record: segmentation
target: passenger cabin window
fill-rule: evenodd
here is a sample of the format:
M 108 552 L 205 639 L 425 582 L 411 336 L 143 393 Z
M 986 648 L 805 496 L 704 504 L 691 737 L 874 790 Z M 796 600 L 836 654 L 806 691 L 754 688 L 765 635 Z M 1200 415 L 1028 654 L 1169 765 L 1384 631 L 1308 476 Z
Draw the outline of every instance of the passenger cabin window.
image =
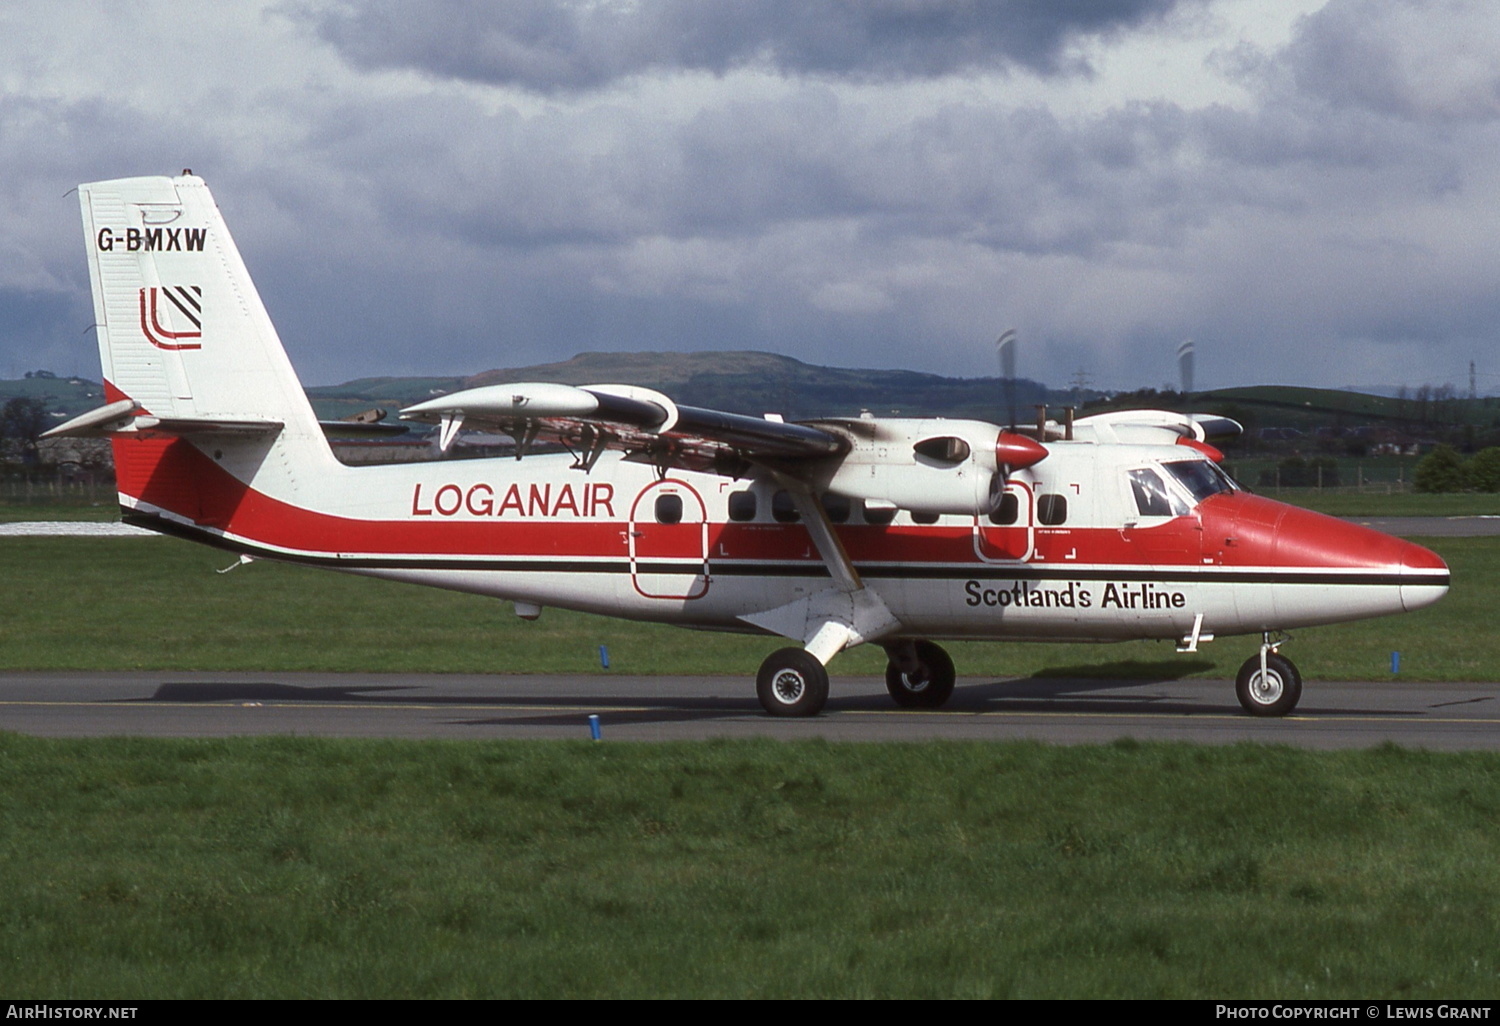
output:
M 1188 510 L 1182 500 L 1170 491 L 1161 477 L 1155 470 L 1147 468 L 1128 471 L 1132 490 L 1139 513 L 1143 516 L 1178 516 L 1187 514 Z
M 894 507 L 890 508 L 873 508 L 862 503 L 862 512 L 864 521 L 868 524 L 877 525 L 888 525 L 893 521 L 897 511 Z
M 829 493 L 824 493 L 821 500 L 824 509 L 830 521 L 834 523 L 845 523 L 849 520 L 852 509 L 852 504 L 849 498 Z
M 999 505 L 987 515 L 991 523 L 998 526 L 1009 526 L 1017 524 L 1019 520 L 1019 499 L 1015 493 L 1009 492 L 1003 494 Z
M 740 522 L 751 521 L 755 519 L 757 512 L 757 499 L 754 492 L 747 490 L 742 490 L 729 493 L 728 500 L 728 515 L 732 521 Z
M 935 513 L 926 513 L 913 511 L 910 515 L 913 522 L 917 524 L 928 525 L 935 524 L 938 522 L 940 515 Z
M 655 501 L 655 518 L 659 524 L 677 524 L 682 521 L 683 513 L 683 501 L 680 495 L 667 493 L 658 495 Z
M 1037 502 L 1037 518 L 1042 525 L 1055 526 L 1065 523 L 1067 519 L 1067 498 L 1060 494 L 1046 494 L 1038 497 Z
M 793 523 L 800 521 L 800 514 L 796 508 L 794 500 L 787 490 L 779 490 L 772 495 L 772 515 L 777 522 L 786 523 Z

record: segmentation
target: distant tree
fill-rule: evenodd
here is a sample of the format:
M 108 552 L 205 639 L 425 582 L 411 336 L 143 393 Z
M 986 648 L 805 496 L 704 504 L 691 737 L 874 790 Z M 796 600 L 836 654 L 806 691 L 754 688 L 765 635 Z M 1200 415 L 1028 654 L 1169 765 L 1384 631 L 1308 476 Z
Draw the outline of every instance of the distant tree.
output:
M 34 462 L 37 438 L 47 427 L 47 411 L 44 403 L 39 399 L 27 397 L 16 397 L 7 401 L 0 410 L 0 438 L 14 439 L 24 462 Z
M 1466 463 L 1465 468 L 1468 486 L 1476 491 L 1487 492 L 1500 492 L 1500 447 L 1490 447 L 1481 450 Z
M 1261 487 L 1276 485 L 1293 488 L 1324 486 L 1331 487 L 1339 485 L 1339 472 L 1337 462 L 1333 457 L 1324 456 L 1308 459 L 1295 454 L 1280 461 L 1276 470 L 1262 470 L 1258 483 Z
M 1413 480 L 1416 491 L 1432 493 L 1458 492 L 1464 490 L 1468 482 L 1462 456 L 1450 445 L 1440 445 L 1419 461 L 1414 471 Z

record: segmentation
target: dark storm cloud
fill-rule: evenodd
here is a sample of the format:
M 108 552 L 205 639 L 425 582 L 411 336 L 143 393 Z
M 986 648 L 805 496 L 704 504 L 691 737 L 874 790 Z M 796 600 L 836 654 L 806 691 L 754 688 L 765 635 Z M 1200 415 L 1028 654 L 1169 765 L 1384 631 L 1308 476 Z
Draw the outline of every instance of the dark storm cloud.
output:
M 1363 110 L 1375 116 L 1451 124 L 1491 121 L 1500 116 L 1500 63 L 1492 48 L 1497 40 L 1493 7 L 1485 0 L 1446 0 L 1431 4 L 1414 4 L 1407 0 L 1335 0 L 1304 20 L 1285 58 L 1299 90 L 1340 107 Z
M 326 160 L 361 171 L 339 197 L 374 211 L 387 238 L 438 236 L 483 249 L 624 246 L 644 238 L 748 241 L 803 225 L 856 224 L 866 244 L 883 247 L 904 239 L 960 239 L 997 249 L 1026 253 L 1085 253 L 1128 235 L 1159 244 L 1172 229 L 1160 209 L 1190 201 L 1192 183 L 1177 159 L 1202 133 L 1195 119 L 1168 105 L 1134 105 L 1109 112 L 1084 126 L 1065 123 L 1044 110 L 953 104 L 897 127 L 885 122 L 880 101 L 839 99 L 831 90 L 807 89 L 790 98 L 736 100 L 675 121 L 611 106 L 522 116 L 506 109 L 493 114 L 451 98 L 419 97 L 332 111 L 309 131 Z M 441 165 L 419 167 L 415 154 L 445 153 Z
M 471 0 L 447 0 L 417 5 L 398 0 L 354 0 L 331 9 L 301 8 L 301 16 L 313 20 L 321 36 L 358 66 L 412 68 L 434 76 L 510 85 L 543 92 L 599 88 L 627 75 L 683 69 L 721 74 L 745 66 L 766 66 L 784 74 L 832 75 L 874 79 L 923 78 L 1016 64 L 1047 73 L 1061 70 L 1064 47 L 1077 37 L 1129 29 L 1191 0 L 1116 0 L 1106 3 L 1077 0 L 932 0 L 646 0 L 640 3 L 603 3 L 574 0 L 516 0 L 500 4 Z
M 61 195 L 79 181 L 193 168 L 208 179 L 297 366 L 316 383 L 368 373 L 462 372 L 569 357 L 580 350 L 770 349 L 816 362 L 992 372 L 994 333 L 1014 324 L 1026 340 L 1025 373 L 1060 381 L 1085 364 L 1100 384 L 1160 384 L 1181 337 L 1199 339 L 1204 380 L 1409 381 L 1490 343 L 1496 316 L 1492 198 L 1500 177 L 1500 118 L 1493 116 L 1500 21 L 1478 0 L 1336 0 L 1295 25 L 1290 44 L 1265 51 L 1226 34 L 1212 62 L 1243 91 L 1231 104 L 1140 89 L 1142 103 L 1095 95 L 1133 48 L 1103 46 L 1098 80 L 909 79 L 987 63 L 1056 67 L 1074 33 L 1126 28 L 1167 5 L 1020 7 L 1022 28 L 995 29 L 986 7 L 813 4 L 804 8 L 725 3 L 525 7 L 443 7 L 408 23 L 398 7 L 345 5 L 329 24 L 374 44 L 410 28 L 417 42 L 367 58 L 445 72 L 448 48 L 467 62 L 524 11 L 561 63 L 545 74 L 480 65 L 463 74 L 554 88 L 548 101 L 518 100 L 464 83 L 369 75 L 323 43 L 312 20 L 247 19 L 251 77 L 151 80 L 158 67 L 127 62 L 77 90 L 43 89 L 0 96 L 0 205 L 9 221 L 0 243 L 0 366 L 65 370 L 92 341 L 76 199 Z M 747 62 L 789 73 L 781 82 L 760 75 L 670 80 L 674 68 L 731 69 Z M 555 88 L 652 70 L 665 69 L 652 86 L 582 93 Z M 928 32 L 880 33 L 914 11 L 936 19 Z M 1210 23 L 1189 19 L 1145 34 L 1169 43 Z M 609 17 L 622 38 L 617 66 L 600 36 Z M 859 45 L 828 29 L 854 17 Z M 729 43 L 732 18 L 749 27 Z
M 6 229 L 0 236 L 0 373 L 49 367 L 62 373 L 97 372 L 90 326 L 93 321 L 77 196 L 70 191 L 80 182 L 137 174 L 177 172 L 185 161 L 219 152 L 206 133 L 165 124 L 112 99 L 90 97 L 69 101 L 54 97 L 0 96 L 0 210 L 6 214 Z

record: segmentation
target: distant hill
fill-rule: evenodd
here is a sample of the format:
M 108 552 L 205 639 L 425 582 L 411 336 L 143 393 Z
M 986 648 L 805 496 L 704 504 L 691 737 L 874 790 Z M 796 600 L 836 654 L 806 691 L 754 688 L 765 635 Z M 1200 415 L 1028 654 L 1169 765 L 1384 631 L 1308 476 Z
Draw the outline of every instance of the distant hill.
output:
M 763 352 L 718 352 L 676 353 L 648 352 L 644 353 L 582 353 L 567 361 L 517 368 L 492 369 L 464 378 L 375 378 L 307 389 L 325 417 L 336 407 L 350 411 L 375 405 L 394 407 L 446 391 L 519 381 L 561 382 L 566 384 L 619 383 L 650 387 L 666 393 L 679 403 L 754 415 L 773 412 L 795 419 L 834 415 L 854 415 L 865 409 L 877 414 L 966 417 L 994 420 L 1005 416 L 1006 396 L 999 378 L 952 378 L 912 371 L 838 368 L 811 365 L 789 357 Z M 1067 401 L 1067 394 L 1053 393 L 1042 383 L 1021 379 L 1014 384 L 1019 418 L 1029 420 L 1035 403 Z
M 34 376 L 15 380 L 0 380 L 0 403 L 15 398 L 41 399 L 51 415 L 51 421 L 58 422 L 97 407 L 103 404 L 103 388 L 100 383 L 79 377 Z
M 1087 403 L 1081 413 L 1133 408 L 1157 408 L 1216 413 L 1236 419 L 1252 431 L 1261 427 L 1293 428 L 1306 432 L 1357 427 L 1386 428 L 1417 436 L 1438 436 L 1451 431 L 1464 431 L 1469 442 L 1500 429 L 1500 399 L 1493 397 L 1472 399 L 1455 397 L 1449 392 L 1424 387 L 1410 391 L 1406 398 L 1383 396 L 1340 390 L 1278 385 L 1229 388 L 1189 394 L 1148 390 L 1117 395 Z
M 576 384 L 615 382 L 656 388 L 681 403 L 755 415 L 772 412 L 794 419 L 857 414 L 865 408 L 878 415 L 967 417 L 1004 422 L 1010 405 L 999 378 L 955 378 L 913 371 L 824 367 L 773 353 L 735 351 L 684 353 L 582 353 L 564 361 L 517 368 L 492 369 L 468 376 L 372 377 L 306 389 L 320 417 L 337 420 L 379 406 L 393 418 L 402 406 L 461 389 L 518 381 L 549 381 Z M 1217 413 L 1238 419 L 1248 427 L 1291 427 L 1306 431 L 1362 425 L 1397 428 L 1423 436 L 1462 429 L 1477 438 L 1500 432 L 1500 399 L 1459 399 L 1448 390 L 1415 389 L 1405 398 L 1290 386 L 1248 386 L 1182 395 L 1149 389 L 1107 397 L 1097 392 L 1084 392 L 1079 415 L 1110 409 L 1151 407 Z M 33 375 L 27 379 L 0 382 L 0 403 L 17 395 L 42 399 L 57 420 L 101 405 L 103 388 L 93 380 Z M 1018 421 L 1031 422 L 1037 402 L 1057 408 L 1077 402 L 1073 391 L 1050 389 L 1042 383 L 1021 378 L 1015 383 L 1013 403 Z

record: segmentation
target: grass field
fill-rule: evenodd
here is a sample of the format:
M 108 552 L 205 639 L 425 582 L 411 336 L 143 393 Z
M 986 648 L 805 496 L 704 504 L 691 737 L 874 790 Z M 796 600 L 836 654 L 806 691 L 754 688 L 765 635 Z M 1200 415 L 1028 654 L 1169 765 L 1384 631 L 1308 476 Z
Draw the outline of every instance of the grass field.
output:
M 1122 741 L 1111 746 L 1052 748 L 1027 743 L 902 745 L 748 742 L 666 745 L 356 742 L 297 739 L 55 741 L 0 735 L 0 977 L 7 992 L 32 997 L 988 997 L 1493 998 L 1500 993 L 1500 755 L 1424 753 L 1388 748 L 1321 754 L 1252 745 L 1206 748 Z
M 710 743 L 677 745 L 501 742 L 439 743 L 290 739 L 62 741 L 0 735 L 0 984 L 27 997 L 984 997 L 1495 998 L 1500 991 L 1500 756 L 1399 750 L 1321 753 L 1260 746 L 957 744 Z M 323 669 L 515 672 L 598 671 L 597 645 L 608 643 L 615 673 L 751 673 L 776 639 L 713 635 L 550 611 L 530 625 L 496 601 L 262 562 L 216 576 L 231 556 L 169 539 L 0 539 L 0 668 Z M 1454 570 L 1454 590 L 1440 606 L 1401 618 L 1306 631 L 1288 648 L 1309 677 L 1386 679 L 1393 647 L 1410 679 L 1494 679 L 1500 662 L 1492 630 L 1500 538 L 1434 541 Z M 1165 645 L 953 645 L 963 679 L 1041 674 L 1229 676 L 1254 644 L 1229 638 L 1182 657 Z M 884 656 L 867 646 L 835 661 L 834 675 L 878 672 Z
M 513 673 L 600 672 L 598 646 L 607 645 L 613 672 L 635 674 L 753 674 L 761 659 L 785 642 L 769 637 L 711 634 L 548 609 L 537 623 L 522 622 L 500 601 L 260 561 L 222 575 L 213 573 L 234 561 L 228 554 L 172 539 L 6 538 L 0 549 L 0 669 L 175 669 Z M 1490 626 L 1500 597 L 1500 537 L 1432 541 L 1453 569 L 1454 586 L 1442 603 L 1416 614 L 1301 631 L 1286 650 L 1310 679 L 1390 680 L 1390 652 L 1400 650 L 1403 678 L 1415 680 L 1493 680 L 1500 671 L 1500 640 Z M 1022 676 L 1231 677 L 1256 646 L 1250 637 L 1207 643 L 1194 655 L 1178 655 L 1167 641 L 1108 645 L 969 642 L 950 646 L 962 681 Z M 872 645 L 841 654 L 830 667 L 834 676 L 882 674 L 885 655 Z
M 83 501 L 71 499 L 55 501 L 10 502 L 0 501 L 0 523 L 39 521 L 119 521 L 119 508 L 112 493 L 97 502 Z

